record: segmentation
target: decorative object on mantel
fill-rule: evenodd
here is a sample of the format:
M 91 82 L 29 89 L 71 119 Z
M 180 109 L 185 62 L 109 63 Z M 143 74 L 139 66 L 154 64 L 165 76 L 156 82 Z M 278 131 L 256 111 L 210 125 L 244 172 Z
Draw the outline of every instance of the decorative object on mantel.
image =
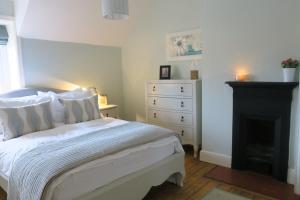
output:
M 235 81 L 249 81 L 249 73 L 247 65 L 238 65 L 236 68 L 235 77 Z
M 192 30 L 190 31 L 173 33 L 167 34 L 166 41 L 167 60 L 169 61 L 190 60 L 201 59 L 202 57 L 203 52 L 201 40 L 201 33 L 199 29 L 195 29 L 197 30 Z
M 169 65 L 163 65 L 161 66 L 160 67 L 160 80 L 167 80 L 171 79 L 171 66 Z
M 129 15 L 128 6 L 128 0 L 102 0 L 102 14 L 105 19 L 113 20 L 117 20 L 128 19 Z
M 249 79 L 249 75 L 247 74 L 236 74 L 235 80 L 238 81 L 247 81 Z
M 293 82 L 295 79 L 295 75 L 296 69 L 299 65 L 299 61 L 298 60 L 294 60 L 290 58 L 289 59 L 282 61 L 281 66 L 282 64 L 283 70 L 283 78 L 284 82 Z

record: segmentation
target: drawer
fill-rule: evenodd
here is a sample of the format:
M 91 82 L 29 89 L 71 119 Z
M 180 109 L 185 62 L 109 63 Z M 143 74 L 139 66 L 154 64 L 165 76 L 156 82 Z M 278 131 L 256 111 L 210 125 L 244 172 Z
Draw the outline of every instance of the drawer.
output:
M 119 118 L 119 113 L 117 108 L 113 109 L 109 109 L 101 111 L 101 113 L 103 116 L 104 117 Z
M 174 132 L 178 133 L 179 136 L 181 140 L 182 145 L 183 144 L 191 144 L 193 145 L 194 138 L 194 134 L 193 129 L 192 127 L 188 127 L 174 126 L 162 125 L 158 124 L 156 124 L 165 128 L 167 128 L 174 131 Z
M 148 115 L 148 120 L 153 123 L 165 125 L 170 124 L 185 125 L 190 126 L 194 123 L 193 122 L 192 114 L 176 112 L 161 111 L 155 110 L 149 110 Z
M 192 112 L 193 108 L 192 101 L 193 103 L 192 99 L 173 98 L 154 97 L 148 97 L 148 107 L 150 107 L 154 109 L 156 108 L 163 109 L 175 110 L 182 111 L 187 111 Z
M 186 127 L 175 127 L 170 129 L 174 130 L 177 134 L 178 133 L 181 139 L 182 144 L 193 144 L 194 138 L 194 133 L 192 128 Z
M 187 96 L 192 97 L 193 95 L 192 84 L 170 84 L 166 83 L 162 84 L 162 83 L 157 84 L 151 83 L 152 84 L 148 84 L 147 87 L 148 94 L 152 95 L 156 95 L 173 96 Z

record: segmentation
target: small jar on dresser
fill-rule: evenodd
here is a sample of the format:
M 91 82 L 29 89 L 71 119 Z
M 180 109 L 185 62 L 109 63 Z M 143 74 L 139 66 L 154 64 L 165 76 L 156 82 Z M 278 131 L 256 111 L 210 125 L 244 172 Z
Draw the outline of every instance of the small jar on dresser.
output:
M 146 83 L 146 107 L 147 121 L 152 124 L 158 125 L 167 128 L 171 129 L 178 133 L 181 139 L 182 144 L 186 144 L 193 145 L 194 151 L 194 157 L 196 158 L 198 154 L 199 148 L 201 145 L 201 126 L 202 122 L 201 115 L 201 104 L 202 106 L 201 97 L 201 80 L 153 80 Z

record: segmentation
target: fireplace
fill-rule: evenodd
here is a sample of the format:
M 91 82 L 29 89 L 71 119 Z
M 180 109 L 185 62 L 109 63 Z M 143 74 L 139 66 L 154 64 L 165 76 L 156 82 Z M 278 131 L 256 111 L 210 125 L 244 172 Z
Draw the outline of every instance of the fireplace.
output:
M 287 176 L 289 149 L 290 115 L 293 88 L 297 87 L 298 83 L 258 82 L 225 82 L 233 88 L 233 123 L 232 146 L 232 168 L 239 170 L 248 170 L 264 174 L 269 175 L 281 181 L 286 181 Z

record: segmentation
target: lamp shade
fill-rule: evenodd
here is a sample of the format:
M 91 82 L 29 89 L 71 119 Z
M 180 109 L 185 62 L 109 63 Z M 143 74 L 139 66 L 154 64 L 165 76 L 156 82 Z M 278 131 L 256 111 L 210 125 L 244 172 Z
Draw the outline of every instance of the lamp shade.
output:
M 129 15 L 128 8 L 128 0 L 102 0 L 102 13 L 103 17 L 107 19 L 114 20 L 128 19 L 128 13 Z

